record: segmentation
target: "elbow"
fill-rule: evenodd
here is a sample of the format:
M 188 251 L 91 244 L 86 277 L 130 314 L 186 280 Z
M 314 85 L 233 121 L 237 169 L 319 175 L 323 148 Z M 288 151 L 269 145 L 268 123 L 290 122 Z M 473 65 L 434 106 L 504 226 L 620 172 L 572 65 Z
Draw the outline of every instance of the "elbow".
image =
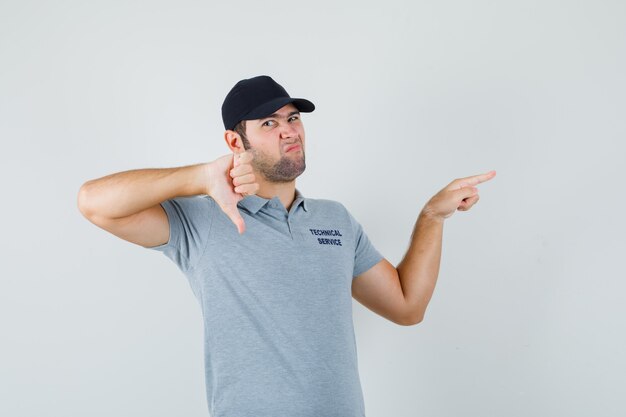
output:
M 80 212 L 85 218 L 89 218 L 93 211 L 89 208 L 88 185 L 89 182 L 85 182 L 80 188 L 78 192 L 77 199 L 77 207 Z
M 402 326 L 411 326 L 416 325 L 422 322 L 423 318 L 423 315 L 411 315 L 413 316 L 408 316 L 401 320 L 397 321 L 397 325 L 398 324 Z
M 422 322 L 422 319 L 420 318 L 418 319 L 416 319 L 409 322 L 410 323 L 405 326 L 411 326 L 416 325 Z
M 402 310 L 402 314 L 400 318 L 396 323 L 403 326 L 411 326 L 416 325 L 422 322 L 424 317 L 425 312 L 425 308 L 422 308 L 422 305 L 418 303 L 410 303 L 406 300 Z

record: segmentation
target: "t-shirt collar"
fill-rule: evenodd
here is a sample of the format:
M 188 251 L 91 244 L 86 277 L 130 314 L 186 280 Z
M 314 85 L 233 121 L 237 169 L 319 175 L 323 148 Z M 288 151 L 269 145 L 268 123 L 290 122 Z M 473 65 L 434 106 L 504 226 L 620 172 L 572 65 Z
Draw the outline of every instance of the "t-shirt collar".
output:
M 242 207 L 254 214 L 255 214 L 271 200 L 276 200 L 279 204 L 280 202 L 279 198 L 276 196 L 270 199 L 266 199 L 256 195 L 246 195 L 242 200 L 238 202 L 238 206 Z M 296 187 L 295 192 L 295 197 L 292 206 L 296 206 L 301 203 L 305 211 L 309 211 L 308 210 L 306 199 Z

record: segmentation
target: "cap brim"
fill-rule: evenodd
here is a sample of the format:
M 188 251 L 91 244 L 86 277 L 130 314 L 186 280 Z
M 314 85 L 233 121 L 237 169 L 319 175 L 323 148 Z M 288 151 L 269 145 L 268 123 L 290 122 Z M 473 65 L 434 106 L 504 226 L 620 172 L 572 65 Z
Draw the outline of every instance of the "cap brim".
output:
M 293 103 L 296 108 L 301 112 L 313 112 L 315 109 L 315 105 L 310 101 L 302 98 L 280 97 L 263 104 L 254 109 L 244 116 L 241 120 L 252 120 L 267 117 L 277 110 L 290 103 Z

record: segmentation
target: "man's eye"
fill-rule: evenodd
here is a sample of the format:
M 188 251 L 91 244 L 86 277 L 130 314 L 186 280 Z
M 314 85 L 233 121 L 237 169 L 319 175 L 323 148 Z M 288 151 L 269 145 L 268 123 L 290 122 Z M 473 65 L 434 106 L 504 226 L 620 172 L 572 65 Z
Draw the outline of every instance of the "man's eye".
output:
M 274 120 L 269 120 L 265 122 L 261 125 L 266 126 L 271 126 L 267 123 L 274 123 Z M 289 118 L 290 121 L 294 119 L 296 120 L 300 118 L 297 116 L 293 116 Z

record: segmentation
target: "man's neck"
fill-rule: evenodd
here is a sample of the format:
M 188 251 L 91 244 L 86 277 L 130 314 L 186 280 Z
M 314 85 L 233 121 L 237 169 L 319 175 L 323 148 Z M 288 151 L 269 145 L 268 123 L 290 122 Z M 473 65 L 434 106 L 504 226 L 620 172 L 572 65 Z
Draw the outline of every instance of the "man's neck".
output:
M 271 199 L 276 196 L 278 197 L 284 207 L 285 207 L 288 212 L 295 198 L 295 178 L 293 181 L 285 183 L 274 183 L 262 181 L 258 181 L 260 187 L 256 194 L 258 196 L 267 199 Z

